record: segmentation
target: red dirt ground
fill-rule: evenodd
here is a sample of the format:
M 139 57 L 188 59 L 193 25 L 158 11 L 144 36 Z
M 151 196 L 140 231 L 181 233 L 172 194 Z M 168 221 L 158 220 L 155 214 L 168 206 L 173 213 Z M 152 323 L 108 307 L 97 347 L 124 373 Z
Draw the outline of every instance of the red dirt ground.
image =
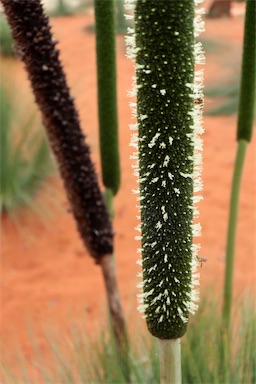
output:
M 22 224 L 22 231 L 17 231 L 14 224 L 6 217 L 2 218 L 1 305 L 1 337 L 15 364 L 13 342 L 21 344 L 25 352 L 29 354 L 29 343 L 26 328 L 27 323 L 31 324 L 35 334 L 34 339 L 38 346 L 43 348 L 44 344 L 43 339 L 37 333 L 45 323 L 58 324 L 58 329 L 67 328 L 71 320 L 80 320 L 88 326 L 88 331 L 105 316 L 106 302 L 101 273 L 99 268 L 88 255 L 77 233 L 73 218 L 67 211 L 67 201 L 57 175 L 52 183 L 59 186 L 58 201 L 60 207 L 53 212 L 45 227 L 27 210 L 21 211 L 19 220 Z M 200 219 L 203 230 L 201 256 L 207 259 L 201 269 L 202 280 L 201 289 L 202 295 L 221 295 L 225 263 L 225 248 L 229 195 L 235 153 L 236 117 L 204 117 L 204 199 L 200 206 Z M 138 256 L 136 250 L 139 244 L 134 240 L 136 221 L 135 195 L 131 192 L 136 186 L 129 158 L 131 153 L 129 123 L 131 119 L 127 95 L 133 74 L 133 64 L 125 56 L 125 45 L 123 36 L 119 36 L 117 42 L 118 90 L 122 184 L 115 201 L 115 232 L 116 262 L 119 286 L 127 318 L 136 313 L 136 289 L 138 267 L 136 263 Z M 95 50 L 95 35 L 84 31 L 85 26 L 93 23 L 93 14 L 52 19 L 53 33 L 60 42 L 61 56 L 72 92 L 76 97 L 82 125 L 91 147 L 94 161 L 99 172 L 99 161 L 97 121 Z M 256 216 L 255 212 L 256 172 L 255 156 L 256 150 L 255 136 L 249 147 L 244 172 L 240 206 L 234 281 L 236 294 L 240 294 L 246 290 L 255 291 L 256 272 L 255 259 L 255 230 Z M 227 43 L 223 51 L 208 54 L 205 69 L 206 83 L 221 83 L 228 79 L 233 70 L 232 64 L 239 61 L 243 34 L 243 16 L 239 15 L 229 19 L 207 20 L 204 37 L 217 39 Z M 21 63 L 8 60 L 3 60 L 3 68 L 10 67 L 24 89 L 28 83 Z M 42 193 L 38 198 L 39 203 L 43 203 L 47 197 Z

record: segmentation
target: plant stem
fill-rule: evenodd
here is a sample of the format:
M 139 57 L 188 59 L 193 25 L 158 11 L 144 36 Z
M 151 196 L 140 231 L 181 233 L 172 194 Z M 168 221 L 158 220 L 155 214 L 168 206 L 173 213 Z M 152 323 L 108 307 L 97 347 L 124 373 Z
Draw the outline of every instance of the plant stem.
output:
M 234 266 L 235 240 L 237 221 L 239 196 L 242 172 L 247 146 L 251 139 L 252 135 L 254 108 L 256 81 L 256 26 L 255 22 L 256 14 L 256 1 L 246 0 L 246 10 L 244 32 L 243 53 L 241 77 L 240 99 L 239 108 L 237 134 L 238 146 L 232 184 L 228 228 L 226 258 L 226 263 L 224 291 L 223 317 L 225 330 L 229 336 L 231 311 L 232 303 L 233 273 Z
M 108 300 L 108 304 L 111 317 L 112 324 L 116 345 L 118 355 L 118 359 L 123 371 L 125 377 L 128 383 L 130 381 L 129 358 L 129 346 L 124 317 L 121 305 L 121 301 L 119 293 L 115 271 L 113 258 L 111 254 L 107 254 L 101 258 L 101 264 L 104 281 Z
M 105 256 L 101 263 L 105 286 L 109 303 L 110 316 L 112 323 L 115 338 L 119 360 L 122 365 L 125 376 L 129 383 L 129 349 L 127 333 L 121 303 L 121 301 L 117 285 L 116 275 L 115 260 L 115 254 L 113 253 L 110 258 L 110 254 Z M 105 202 L 110 216 L 112 220 L 114 216 L 113 199 L 113 193 L 110 188 L 106 188 L 104 192 L 104 196 Z
M 232 301 L 233 275 L 234 264 L 235 246 L 236 235 L 237 221 L 239 202 L 239 198 L 243 166 L 245 158 L 246 151 L 248 143 L 246 140 L 240 140 L 238 144 L 233 176 L 231 194 L 229 216 L 226 255 L 225 283 L 224 284 L 224 296 L 223 317 L 226 330 L 228 331 L 230 326 L 230 320 Z
M 101 258 L 101 262 L 102 270 L 108 298 L 110 311 L 112 316 L 113 322 L 113 329 L 117 339 L 121 344 L 124 337 L 126 333 L 123 314 L 122 315 L 121 303 L 117 285 L 116 277 L 114 272 L 112 256 L 111 254 L 107 254 Z
M 114 206 L 113 201 L 114 203 L 114 197 L 113 192 L 110 188 L 106 188 L 104 192 L 104 198 L 108 211 L 109 215 L 111 219 L 112 221 L 114 217 Z M 115 259 L 115 255 L 113 252 L 112 256 L 113 260 L 113 266 L 115 269 L 115 263 L 116 257 Z
M 181 384 L 182 379 L 181 378 L 181 342 L 180 338 L 176 339 L 159 339 L 160 365 L 160 384 Z
M 112 220 L 114 216 L 113 199 L 113 193 L 111 189 L 110 188 L 106 188 L 104 192 L 104 197 L 107 207 L 109 214 L 111 218 Z

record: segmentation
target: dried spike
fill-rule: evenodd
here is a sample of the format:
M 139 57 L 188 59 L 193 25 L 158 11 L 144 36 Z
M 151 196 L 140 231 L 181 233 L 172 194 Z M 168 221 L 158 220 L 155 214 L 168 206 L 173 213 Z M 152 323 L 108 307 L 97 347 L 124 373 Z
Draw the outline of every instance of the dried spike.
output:
M 94 166 L 90 158 L 90 150 L 80 126 L 79 117 L 68 87 L 66 79 L 59 57 L 59 53 L 54 44 L 48 19 L 44 14 L 40 1 L 36 0 L 23 1 L 17 0 L 1 0 L 6 15 L 18 50 L 23 52 L 22 58 L 29 76 L 35 97 L 41 111 L 44 124 L 51 147 L 55 155 L 80 235 L 90 253 L 98 264 L 103 256 L 113 252 L 113 230 L 104 200 L 100 190 Z M 27 36 L 33 36 L 33 44 L 31 44 L 31 38 Z

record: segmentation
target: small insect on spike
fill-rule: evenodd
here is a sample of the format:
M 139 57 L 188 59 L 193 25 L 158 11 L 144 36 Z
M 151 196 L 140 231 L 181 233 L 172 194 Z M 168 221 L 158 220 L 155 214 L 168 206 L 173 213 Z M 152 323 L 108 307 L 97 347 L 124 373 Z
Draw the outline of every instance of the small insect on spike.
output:
M 135 39 L 128 39 L 128 44 L 132 44 L 136 65 L 136 82 L 138 134 L 138 140 L 132 139 L 132 144 L 138 148 L 138 164 L 140 199 L 141 224 L 143 291 L 140 300 L 144 299 L 144 305 L 139 307 L 144 312 L 149 331 L 155 336 L 161 339 L 178 339 L 185 333 L 190 312 L 194 313 L 197 307 L 198 295 L 193 288 L 198 282 L 198 275 L 195 267 L 198 263 L 196 257 L 199 247 L 193 246 L 193 235 L 198 236 L 200 232 L 200 225 L 194 221 L 197 211 L 193 212 L 193 207 L 202 197 L 192 195 L 202 189 L 201 172 L 201 156 L 197 156 L 202 147 L 202 141 L 198 136 L 202 131 L 200 120 L 203 103 L 201 82 L 202 72 L 193 73 L 195 64 L 202 64 L 204 60 L 201 43 L 195 45 L 195 37 L 203 27 L 199 11 L 195 11 L 195 0 L 172 1 L 158 0 L 136 0 L 135 5 Z

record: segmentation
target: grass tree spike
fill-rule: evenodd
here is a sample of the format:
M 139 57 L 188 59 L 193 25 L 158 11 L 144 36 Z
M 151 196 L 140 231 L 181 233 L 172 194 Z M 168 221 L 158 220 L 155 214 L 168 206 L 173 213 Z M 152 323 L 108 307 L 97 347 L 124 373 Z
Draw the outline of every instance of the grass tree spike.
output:
M 98 86 L 98 104 L 99 114 L 100 136 L 101 163 L 103 182 L 106 188 L 110 189 L 114 195 L 118 192 L 120 181 L 120 167 L 118 143 L 118 130 L 117 107 L 116 82 L 115 40 L 115 9 L 113 0 L 95 0 L 96 36 L 97 60 Z
M 90 152 L 81 129 L 77 112 L 67 84 L 65 76 L 59 58 L 59 54 L 51 33 L 48 19 L 44 14 L 40 0 L 1 0 L 6 16 L 11 27 L 17 51 L 25 64 L 37 102 L 41 110 L 44 123 L 50 143 L 58 163 L 80 234 L 91 255 L 99 262 L 101 257 L 107 254 L 113 254 L 113 231 L 105 203 L 99 187 L 95 170 L 90 158 Z
M 239 200 L 242 176 L 243 169 L 247 148 L 253 133 L 253 121 L 256 91 L 256 26 L 255 22 L 256 18 L 256 0 L 246 0 L 246 10 L 244 28 L 244 38 L 241 76 L 240 95 L 240 99 L 238 115 L 237 136 L 238 144 L 233 173 L 230 201 L 226 253 L 226 261 L 224 287 L 223 319 L 226 333 L 230 334 L 230 325 L 232 304 L 233 282 L 235 255 L 235 248 Z
M 140 200 L 143 290 L 140 307 L 144 313 L 149 331 L 155 336 L 161 339 L 178 339 L 186 332 L 189 313 L 194 313 L 197 308 L 198 293 L 195 287 L 199 282 L 197 271 L 198 261 L 197 256 L 198 246 L 193 244 L 193 237 L 199 235 L 201 225 L 195 221 L 196 213 L 194 205 L 201 197 L 194 194 L 201 190 L 201 157 L 202 141 L 198 136 L 202 131 L 200 120 L 202 106 L 201 83 L 201 71 L 194 73 L 194 65 L 203 63 L 203 55 L 200 43 L 195 44 L 195 37 L 202 28 L 200 14 L 195 11 L 195 0 L 172 1 L 146 0 L 138 0 L 135 4 L 135 34 L 127 37 L 128 46 L 128 54 L 136 63 L 136 84 L 137 106 L 132 105 L 137 111 L 138 137 L 133 135 L 131 144 L 138 148 L 138 168 Z M 127 1 L 128 7 L 133 5 L 133 1 Z
M 239 110 L 238 119 L 237 140 L 245 140 L 249 143 L 252 137 L 256 91 L 256 0 L 247 0 L 246 3 L 245 28 L 244 32 L 243 53 L 241 80 L 240 91 Z

